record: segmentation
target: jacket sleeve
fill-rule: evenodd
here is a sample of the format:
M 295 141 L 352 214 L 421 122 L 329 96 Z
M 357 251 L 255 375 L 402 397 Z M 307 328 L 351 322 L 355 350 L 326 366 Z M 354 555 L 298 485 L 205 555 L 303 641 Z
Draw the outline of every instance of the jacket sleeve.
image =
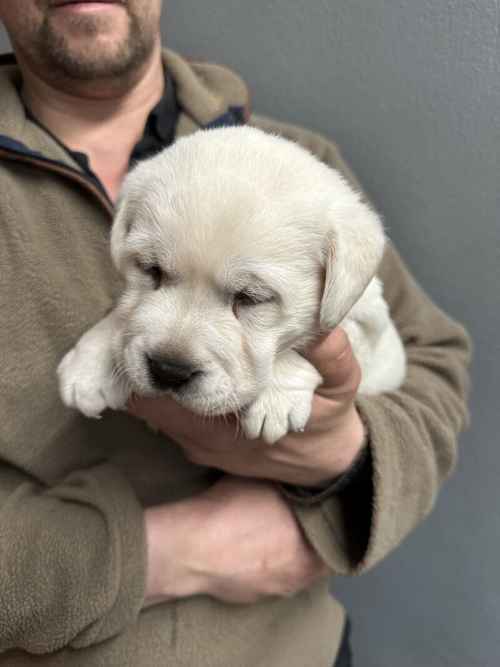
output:
M 103 463 L 72 474 L 53 487 L 45 487 L 16 468 L 4 463 L 0 467 L 0 653 L 14 648 L 37 654 L 49 653 L 64 647 L 82 648 L 107 639 L 135 621 L 142 605 L 144 594 L 145 566 L 143 512 L 128 483 L 113 466 Z
M 466 399 L 468 391 L 468 366 L 470 358 L 470 340 L 463 328 L 444 313 L 432 302 L 412 277 L 394 247 L 389 242 L 379 269 L 391 315 L 405 345 L 407 356 L 407 374 L 404 384 L 398 391 L 371 396 L 358 396 L 357 407 L 366 427 L 370 451 L 370 461 L 362 476 L 343 492 L 316 503 L 290 500 L 298 519 L 311 543 L 334 572 L 340 574 L 360 573 L 373 566 L 393 550 L 432 509 L 441 485 L 454 468 L 457 456 L 457 436 L 468 421 Z M 355 188 L 362 192 L 361 187 L 342 159 L 336 146 L 316 134 L 288 125 L 277 125 L 267 119 L 254 117 L 254 124 L 299 142 L 328 164 L 342 172 Z

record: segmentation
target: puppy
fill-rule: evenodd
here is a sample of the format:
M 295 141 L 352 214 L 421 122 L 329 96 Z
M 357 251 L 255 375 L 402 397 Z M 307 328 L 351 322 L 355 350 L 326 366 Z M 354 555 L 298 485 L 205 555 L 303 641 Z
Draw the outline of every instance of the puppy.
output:
M 201 416 L 238 413 L 245 436 L 273 443 L 290 431 L 303 431 L 310 415 L 313 391 L 323 381 L 315 368 L 299 353 L 319 335 L 339 325 L 345 329 L 362 370 L 361 394 L 395 390 L 405 377 L 404 347 L 392 322 L 375 273 L 384 249 L 384 233 L 378 216 L 338 174 L 295 143 L 248 127 L 199 131 L 137 166 L 127 177 L 122 190 L 111 235 L 111 253 L 115 266 L 127 282 L 124 292 L 114 310 L 87 332 L 63 359 L 58 370 L 63 403 L 95 418 L 106 408 L 122 408 L 131 392 L 143 395 L 167 394 Z

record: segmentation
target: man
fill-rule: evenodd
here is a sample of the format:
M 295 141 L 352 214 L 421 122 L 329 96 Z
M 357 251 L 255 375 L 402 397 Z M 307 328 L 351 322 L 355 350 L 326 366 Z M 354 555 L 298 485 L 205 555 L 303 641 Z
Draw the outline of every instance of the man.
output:
M 429 511 L 456 458 L 456 435 L 466 419 L 468 340 L 462 328 L 439 311 L 417 287 L 391 246 L 379 267 L 391 313 L 406 344 L 409 366 L 405 386 L 395 394 L 366 398 L 357 397 L 359 370 L 343 331 L 337 330 L 310 349 L 309 357 L 323 375 L 306 432 L 286 436 L 274 447 L 238 440 L 231 419 L 207 425 L 170 401 L 138 400 L 127 415 L 111 413 L 98 423 L 64 409 L 58 397 L 55 370 L 60 359 L 88 327 L 104 315 L 121 287 L 108 258 L 107 238 L 116 198 L 128 166 L 198 128 L 248 122 L 298 140 L 355 182 L 333 145 L 315 134 L 248 114 L 247 90 L 237 76 L 219 66 L 191 65 L 172 52 L 161 53 L 159 25 L 162 0 L 133 0 L 95 3 L 54 0 L 0 0 L 0 17 L 8 31 L 17 59 L 6 57 L 0 69 L 0 253 L 2 272 L 0 483 L 0 665 L 187 665 L 296 666 L 346 664 L 345 613 L 328 594 L 328 575 L 361 573 L 387 555 Z M 148 420 L 160 433 L 143 426 Z

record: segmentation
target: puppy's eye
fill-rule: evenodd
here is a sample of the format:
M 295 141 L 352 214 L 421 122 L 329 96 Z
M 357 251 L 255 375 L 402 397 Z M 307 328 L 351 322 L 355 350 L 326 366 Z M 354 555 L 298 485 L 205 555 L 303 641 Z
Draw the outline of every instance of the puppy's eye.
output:
M 148 265 L 144 265 L 137 261 L 137 265 L 140 270 L 151 278 L 155 290 L 159 288 L 164 280 L 165 276 L 164 272 L 159 265 L 155 264 Z
M 268 303 L 274 299 L 270 296 L 265 296 L 261 294 L 257 294 L 247 291 L 241 291 L 234 294 L 232 304 L 232 309 L 235 316 L 238 317 L 240 311 L 244 309 L 249 310 L 261 304 Z
M 256 305 L 261 302 L 255 295 L 250 294 L 247 292 L 242 291 L 235 294 L 234 297 L 233 304 L 238 307 L 250 307 Z
M 161 268 L 157 265 L 153 265 L 145 268 L 145 273 L 150 276 L 153 282 L 154 289 L 158 289 L 160 287 L 164 277 L 164 274 Z

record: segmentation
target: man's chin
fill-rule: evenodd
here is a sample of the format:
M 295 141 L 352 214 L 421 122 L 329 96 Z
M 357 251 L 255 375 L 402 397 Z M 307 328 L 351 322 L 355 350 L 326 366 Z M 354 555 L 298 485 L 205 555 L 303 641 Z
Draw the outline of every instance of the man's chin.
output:
M 44 49 L 52 65 L 66 75 L 80 80 L 113 77 L 124 75 L 144 62 L 151 51 L 151 46 L 143 43 L 132 36 L 128 16 L 122 7 L 111 5 L 111 9 L 115 8 L 120 14 L 115 16 L 115 11 L 99 12 L 65 16 L 61 9 L 50 17 L 44 37 Z
M 117 56 L 113 50 L 102 44 L 94 44 L 81 49 L 74 48 L 66 55 L 59 53 L 57 57 L 57 64 L 61 70 L 67 75 L 76 79 L 85 80 L 89 80 L 120 76 L 127 73 L 131 69 L 127 61 L 120 55 Z

